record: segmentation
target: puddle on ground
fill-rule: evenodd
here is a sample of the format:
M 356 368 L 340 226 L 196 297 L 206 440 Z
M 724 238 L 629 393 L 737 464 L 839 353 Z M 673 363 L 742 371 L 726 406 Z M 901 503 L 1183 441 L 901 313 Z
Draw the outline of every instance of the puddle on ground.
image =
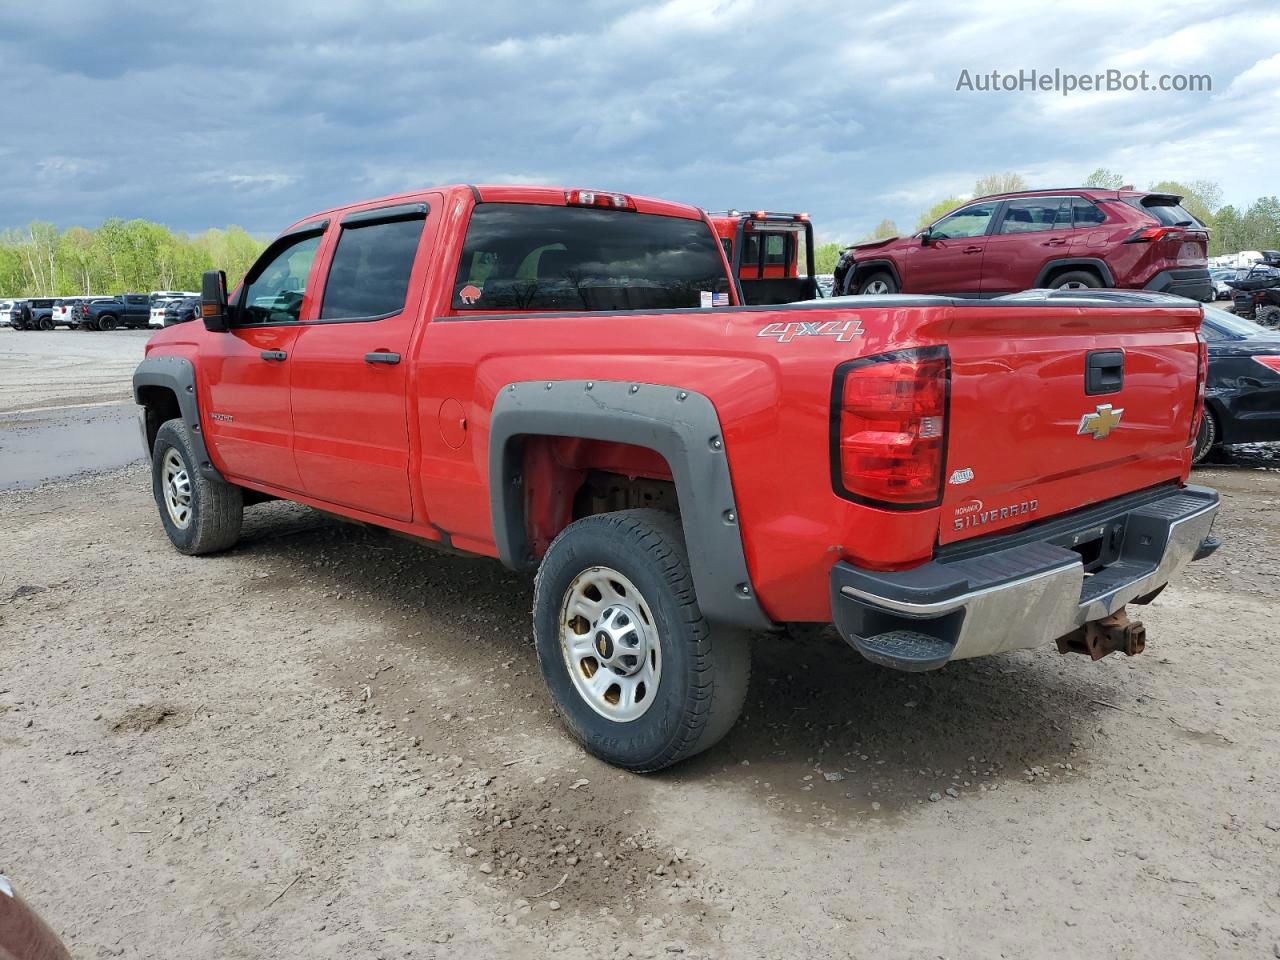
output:
M 0 416 L 0 490 L 18 489 L 91 471 L 117 468 L 143 458 L 135 405 L 124 402 L 116 405 L 97 407 L 69 407 L 62 410 Z

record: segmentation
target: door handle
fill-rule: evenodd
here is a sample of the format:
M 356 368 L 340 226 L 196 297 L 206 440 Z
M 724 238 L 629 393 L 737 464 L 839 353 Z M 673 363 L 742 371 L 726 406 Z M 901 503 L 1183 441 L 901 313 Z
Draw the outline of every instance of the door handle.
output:
M 1061 246 L 1066 245 L 1067 241 L 1065 238 L 1052 238 L 1044 242 L 1046 246 Z
M 279 350 L 265 350 L 260 352 L 260 356 L 263 360 L 281 362 L 287 360 L 287 352 Z
M 972 245 L 964 248 L 962 252 L 966 254 L 977 253 L 982 253 L 983 247 L 978 245 Z
M 366 363 L 373 364 L 378 364 L 395 365 L 400 363 L 402 356 L 398 353 L 394 353 L 383 351 L 372 352 L 366 353 L 364 357 Z

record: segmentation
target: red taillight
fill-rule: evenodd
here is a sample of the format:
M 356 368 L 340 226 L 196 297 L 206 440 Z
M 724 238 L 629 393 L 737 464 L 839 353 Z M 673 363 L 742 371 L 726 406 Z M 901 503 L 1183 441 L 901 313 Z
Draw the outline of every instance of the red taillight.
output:
M 565 193 L 566 204 L 575 206 L 598 207 L 619 210 L 636 211 L 635 202 L 628 195 L 585 190 L 572 190 Z
M 832 473 L 834 490 L 844 497 L 891 508 L 906 509 L 936 505 L 940 500 L 944 459 L 949 370 L 945 347 L 902 351 L 856 360 L 837 368 L 833 393 Z
M 1205 393 L 1208 369 L 1208 359 L 1207 344 L 1202 335 L 1197 332 L 1198 350 L 1198 358 L 1196 392 L 1195 404 L 1192 419 L 1189 442 L 1194 444 L 1200 427 L 1201 419 L 1204 414 Z
M 1123 242 L 1127 243 L 1148 242 L 1156 242 L 1166 239 L 1182 239 L 1184 231 L 1181 227 L 1156 226 L 1139 229 Z
M 1254 356 L 1254 360 L 1275 373 L 1280 373 L 1280 356 Z

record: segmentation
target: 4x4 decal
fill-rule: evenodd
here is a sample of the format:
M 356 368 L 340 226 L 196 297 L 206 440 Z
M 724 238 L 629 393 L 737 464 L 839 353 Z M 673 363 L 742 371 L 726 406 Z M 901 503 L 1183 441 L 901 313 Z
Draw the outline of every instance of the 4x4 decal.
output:
M 810 322 L 800 321 L 770 323 L 761 328 L 756 336 L 764 338 L 774 338 L 785 344 L 797 337 L 816 336 L 826 336 L 835 338 L 839 342 L 846 342 L 862 334 L 862 326 L 860 320 L 833 321 Z

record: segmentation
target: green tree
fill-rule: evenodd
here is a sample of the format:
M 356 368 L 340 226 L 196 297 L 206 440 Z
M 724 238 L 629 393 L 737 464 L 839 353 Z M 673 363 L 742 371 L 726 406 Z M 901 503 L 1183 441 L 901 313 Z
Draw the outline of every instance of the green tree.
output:
M 975 184 L 973 196 L 978 197 L 1017 191 L 1022 191 L 1028 189 L 1027 181 L 1020 175 L 1014 172 L 1006 172 L 987 175 L 979 178 Z
M 840 243 L 831 242 L 816 246 L 814 251 L 815 257 L 815 270 L 817 274 L 829 274 L 833 273 L 843 247 Z
M 921 213 L 917 220 L 916 228 L 919 229 L 932 223 L 963 204 L 964 200 L 960 196 L 951 195 L 935 204 Z
M 1221 200 L 1221 187 L 1214 181 L 1193 181 L 1186 183 L 1168 180 L 1152 184 L 1150 188 L 1152 192 L 1174 194 L 1182 197 L 1181 206 L 1204 223 L 1212 227 L 1214 223 L 1213 210 Z
M 893 220 L 885 218 L 868 234 L 862 238 L 859 242 L 865 242 L 890 238 L 900 235 L 900 231 Z
M 1122 175 L 1105 168 L 1096 168 L 1084 181 L 1084 186 L 1098 189 L 1119 190 L 1124 184 L 1124 180 Z

